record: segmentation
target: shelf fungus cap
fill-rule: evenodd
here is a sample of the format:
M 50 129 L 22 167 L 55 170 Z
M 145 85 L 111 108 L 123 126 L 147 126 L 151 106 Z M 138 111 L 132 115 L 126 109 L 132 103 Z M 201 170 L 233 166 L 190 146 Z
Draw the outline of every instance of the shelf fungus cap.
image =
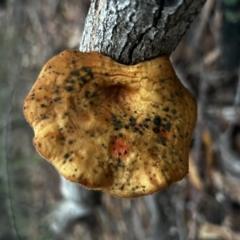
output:
M 132 66 L 126 66 L 96 52 L 84 53 L 77 51 L 66 50 L 53 58 L 45 64 L 37 80 L 27 97 L 24 104 L 24 115 L 34 130 L 34 144 L 38 152 L 52 164 L 68 180 L 79 183 L 88 188 L 100 190 L 119 197 L 130 198 L 151 194 L 167 187 L 183 178 L 188 172 L 188 160 L 189 148 L 196 119 L 196 103 L 190 92 L 184 87 L 176 76 L 168 58 L 164 56 Z

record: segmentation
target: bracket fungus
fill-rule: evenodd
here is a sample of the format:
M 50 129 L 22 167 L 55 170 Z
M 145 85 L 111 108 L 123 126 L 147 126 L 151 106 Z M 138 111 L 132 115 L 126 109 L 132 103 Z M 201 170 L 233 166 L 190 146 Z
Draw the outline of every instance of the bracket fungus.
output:
M 181 83 L 176 76 L 168 57 L 162 56 L 155 59 L 130 66 L 120 64 L 97 52 L 84 53 L 79 51 L 66 50 L 53 58 L 45 64 L 36 82 L 26 98 L 24 105 L 24 115 L 34 130 L 34 144 L 38 152 L 51 163 L 68 180 L 79 183 L 89 188 L 103 191 L 118 197 L 131 198 L 151 194 L 167 187 L 183 178 L 188 172 L 188 160 L 189 148 L 196 119 L 196 103 L 193 96 Z

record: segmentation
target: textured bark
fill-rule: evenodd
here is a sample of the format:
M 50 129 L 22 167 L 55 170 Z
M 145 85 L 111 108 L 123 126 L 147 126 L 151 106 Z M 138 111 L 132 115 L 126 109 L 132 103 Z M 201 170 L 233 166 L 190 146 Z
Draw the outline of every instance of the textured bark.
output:
M 203 6 L 206 0 L 131 0 L 93 0 L 91 4 L 88 16 L 86 22 L 82 42 L 80 48 L 81 51 L 98 51 L 113 58 L 115 60 L 124 64 L 134 64 L 146 60 L 151 59 L 163 54 L 170 55 L 177 45 L 188 28 L 190 24 L 195 18 Z

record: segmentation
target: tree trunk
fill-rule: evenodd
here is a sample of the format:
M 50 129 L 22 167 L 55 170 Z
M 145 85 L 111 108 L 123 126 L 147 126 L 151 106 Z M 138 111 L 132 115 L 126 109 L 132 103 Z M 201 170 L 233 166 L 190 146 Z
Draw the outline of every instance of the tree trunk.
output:
M 93 51 L 98 51 L 105 55 L 112 57 L 116 61 L 125 64 L 134 64 L 157 57 L 160 55 L 170 55 L 177 45 L 188 28 L 203 6 L 206 0 L 117 0 L 93 0 L 91 4 L 86 23 L 80 50 L 84 52 Z

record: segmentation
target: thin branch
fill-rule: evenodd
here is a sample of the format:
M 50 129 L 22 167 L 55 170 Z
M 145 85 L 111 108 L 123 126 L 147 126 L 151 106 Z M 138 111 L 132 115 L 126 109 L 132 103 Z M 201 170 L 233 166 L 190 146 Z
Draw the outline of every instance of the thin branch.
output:
M 11 83 L 10 90 L 10 96 L 11 102 L 12 103 L 7 106 L 11 106 L 6 110 L 5 117 L 5 125 L 3 125 L 3 137 L 4 141 L 3 146 L 4 144 L 3 151 L 3 160 L 2 158 L 3 164 L 3 172 L 5 173 L 6 187 L 6 197 L 7 195 L 6 202 L 7 208 L 10 220 L 12 226 L 14 238 L 19 240 L 20 236 L 17 230 L 17 227 L 13 209 L 12 194 L 10 188 L 10 171 L 8 162 L 9 160 L 8 152 L 9 146 L 8 141 L 9 143 L 8 136 L 10 135 L 11 127 L 11 122 L 10 124 L 12 109 L 13 103 L 15 100 L 15 95 L 14 91 L 18 88 L 15 88 L 17 80 L 17 74 L 13 77 L 14 81 L 8 81 Z M 14 72 L 16 71 L 11 71 Z

